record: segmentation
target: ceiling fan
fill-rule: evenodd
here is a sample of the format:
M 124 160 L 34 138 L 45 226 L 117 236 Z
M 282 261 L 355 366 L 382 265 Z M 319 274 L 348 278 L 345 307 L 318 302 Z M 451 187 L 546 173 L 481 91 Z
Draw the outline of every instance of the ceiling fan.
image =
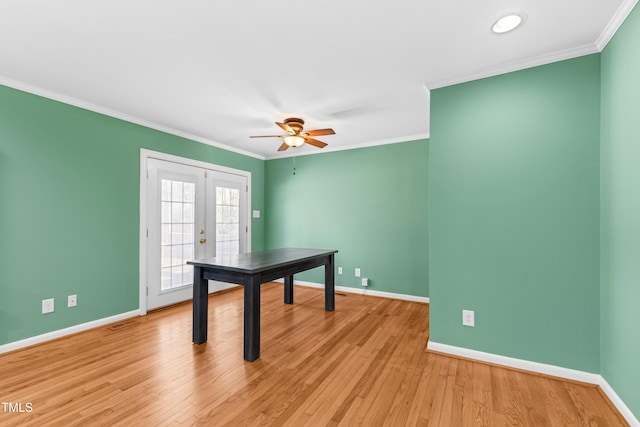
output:
M 254 136 L 250 136 L 250 138 L 284 138 L 284 142 L 278 149 L 278 151 L 284 151 L 291 147 L 298 147 L 305 143 L 321 148 L 325 147 L 327 144 L 311 137 L 326 135 L 331 135 L 335 134 L 334 130 L 330 128 L 312 130 L 303 132 L 304 120 L 297 118 L 286 118 L 283 123 L 277 122 L 274 123 L 284 130 L 288 134 L 282 135 Z

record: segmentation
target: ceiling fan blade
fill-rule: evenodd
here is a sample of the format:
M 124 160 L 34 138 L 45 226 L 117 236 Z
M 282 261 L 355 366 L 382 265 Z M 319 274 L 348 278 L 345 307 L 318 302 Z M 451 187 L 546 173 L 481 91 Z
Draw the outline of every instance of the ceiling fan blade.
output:
M 291 134 L 295 133 L 291 127 L 287 124 L 285 123 L 275 122 L 276 126 L 277 125 L 286 132 Z
M 321 141 L 312 138 L 306 137 L 304 139 L 306 143 L 317 147 L 320 148 L 324 148 L 327 144 Z
M 288 149 L 289 147 L 289 145 L 285 143 L 283 143 L 278 149 L 277 151 L 284 151 Z
M 306 133 L 310 136 L 314 136 L 331 135 L 336 134 L 334 130 L 330 128 L 325 128 L 327 129 L 323 129 L 311 130 L 307 132 Z
M 274 138 L 278 137 L 279 138 L 287 136 L 285 135 L 270 135 L 266 136 L 251 136 L 248 138 Z

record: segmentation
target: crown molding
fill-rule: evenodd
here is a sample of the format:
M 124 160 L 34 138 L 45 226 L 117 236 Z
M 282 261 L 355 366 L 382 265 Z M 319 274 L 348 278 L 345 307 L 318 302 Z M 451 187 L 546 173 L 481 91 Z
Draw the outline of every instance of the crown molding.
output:
M 325 149 L 320 152 L 287 152 L 264 156 L 179 130 L 102 106 L 64 95 L 22 82 L 0 76 L 0 84 L 22 91 L 118 119 L 222 149 L 246 156 L 262 160 L 268 160 L 325 153 L 399 143 L 414 140 L 430 138 L 428 132 L 421 134 L 404 136 L 381 140 Z M 427 91 L 440 88 L 508 73 L 560 61 L 600 52 L 604 49 L 636 5 L 639 0 L 624 0 L 598 38 L 595 43 L 522 60 L 503 64 L 485 69 L 472 73 L 449 78 L 426 82 L 424 86 Z
M 276 152 L 275 154 L 266 156 L 265 160 L 270 160 L 293 157 L 298 157 L 310 155 L 324 154 L 325 153 L 349 150 L 365 148 L 383 145 L 387 145 L 407 142 L 426 139 L 429 139 L 429 132 L 418 134 L 367 142 L 353 144 L 342 146 L 328 146 L 321 150 L 316 150 L 310 151 L 296 152 L 292 150 L 288 150 L 285 152 Z
M 578 47 L 559 51 L 523 60 L 511 62 L 488 68 L 469 74 L 459 76 L 425 83 L 426 88 L 430 90 L 495 76 L 534 67 L 574 58 L 599 52 L 595 43 L 593 44 L 588 44 Z
M 595 43 L 600 52 L 604 50 L 604 49 L 637 4 L 638 0 L 624 0 L 603 31 Z
M 424 133 L 355 144 L 341 147 L 333 147 L 317 152 L 311 151 L 299 153 L 297 152 L 277 153 L 272 156 L 265 156 L 237 148 L 186 132 L 143 119 L 95 104 L 54 92 L 32 85 L 0 76 L 0 84 L 11 88 L 59 102 L 118 119 L 177 136 L 257 159 L 264 160 L 319 154 L 328 152 L 348 150 L 362 148 L 399 143 L 429 138 L 429 132 Z
M 459 76 L 455 77 L 432 81 L 425 83 L 426 88 L 430 90 L 495 76 L 560 61 L 574 58 L 595 53 L 601 53 L 608 43 L 613 37 L 617 31 L 634 8 L 639 0 L 624 0 L 600 35 L 594 43 L 585 45 L 519 61 L 510 62 L 478 71 L 474 73 Z
M 261 160 L 265 160 L 264 156 L 221 143 L 186 132 L 174 129 L 170 127 L 163 125 L 105 107 L 51 91 L 29 84 L 0 76 L 0 84 L 14 89 L 80 108 L 86 110 L 156 130 L 183 138 L 191 140 L 246 156 L 256 158 Z

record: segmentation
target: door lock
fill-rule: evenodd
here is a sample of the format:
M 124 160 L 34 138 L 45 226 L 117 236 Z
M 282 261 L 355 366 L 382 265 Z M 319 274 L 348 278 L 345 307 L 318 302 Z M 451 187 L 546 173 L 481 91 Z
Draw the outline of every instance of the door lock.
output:
M 206 238 L 203 238 L 198 241 L 202 244 L 204 244 L 206 242 Z

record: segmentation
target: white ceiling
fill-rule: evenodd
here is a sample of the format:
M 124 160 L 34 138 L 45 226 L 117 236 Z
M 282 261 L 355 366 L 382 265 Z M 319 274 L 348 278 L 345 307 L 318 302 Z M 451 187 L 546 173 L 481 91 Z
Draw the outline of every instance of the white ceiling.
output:
M 248 135 L 273 135 L 282 133 L 274 123 L 292 115 L 306 120 L 305 129 L 332 127 L 337 134 L 318 138 L 330 144 L 322 152 L 428 137 L 429 131 L 429 89 L 600 51 L 638 0 L 397 0 L 393 1 L 351 0 L 296 1 L 198 0 L 177 1 L 159 0 L 0 0 L 0 83 L 166 131 L 262 158 L 276 158 L 279 139 L 249 139 Z M 519 29 L 501 36 L 489 30 L 498 17 L 513 11 L 525 13 L 526 21 Z M 306 145 L 297 150 L 298 155 L 321 151 Z

